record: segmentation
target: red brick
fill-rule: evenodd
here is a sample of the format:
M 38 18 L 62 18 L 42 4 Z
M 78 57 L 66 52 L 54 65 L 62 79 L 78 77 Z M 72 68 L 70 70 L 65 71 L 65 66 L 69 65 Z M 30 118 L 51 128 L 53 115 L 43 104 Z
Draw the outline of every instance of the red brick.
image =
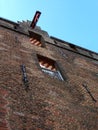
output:
M 98 71 L 98 59 L 95 59 L 88 56 L 90 52 L 89 52 L 84 49 L 85 54 L 81 54 L 77 51 L 70 48 L 69 44 L 56 39 L 57 44 L 55 44 L 53 39 L 49 37 L 41 30 L 32 30 L 39 34 L 40 32 L 45 42 L 45 47 L 40 47 L 34 46 L 29 43 L 29 35 L 20 33 L 17 30 L 15 31 L 12 30 L 13 27 L 11 23 L 11 29 L 0 27 L 0 70 L 0 120 L 2 120 L 0 127 L 0 130 L 98 130 L 98 125 L 97 121 L 98 117 L 98 76 L 96 75 Z M 47 57 L 57 62 L 57 66 L 58 66 L 65 80 L 61 81 L 50 76 L 42 72 L 37 59 L 37 54 Z M 20 67 L 24 63 L 26 67 L 26 72 L 29 83 L 29 87 L 27 90 L 23 80 L 23 74 Z M 86 83 L 89 90 L 97 102 L 95 102 L 83 86 L 83 83 Z M 23 31 L 29 30 L 23 24 L 20 29 L 22 33 L 27 33 Z M 24 27 L 24 30 L 21 28 Z M 10 24 L 7 25 L 10 26 Z

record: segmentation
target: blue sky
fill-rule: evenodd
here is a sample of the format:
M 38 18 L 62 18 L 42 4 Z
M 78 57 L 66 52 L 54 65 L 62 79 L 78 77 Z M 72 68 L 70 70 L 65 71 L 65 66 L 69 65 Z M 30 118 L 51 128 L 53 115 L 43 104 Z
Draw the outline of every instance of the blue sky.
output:
M 44 30 L 47 31 L 50 36 L 53 36 L 69 42 L 74 44 L 80 46 L 98 53 L 98 0 L 0 0 L 0 16 L 13 21 L 32 20 L 36 10 L 38 10 L 42 12 L 42 14 L 37 24 L 39 26 Z

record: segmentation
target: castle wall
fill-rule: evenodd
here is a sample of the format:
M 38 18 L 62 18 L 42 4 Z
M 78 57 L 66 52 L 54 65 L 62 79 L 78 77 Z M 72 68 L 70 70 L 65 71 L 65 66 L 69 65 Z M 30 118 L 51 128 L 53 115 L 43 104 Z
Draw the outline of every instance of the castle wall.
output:
M 67 42 L 67 44 L 57 40 L 56 38 L 49 37 L 46 33 L 40 30 L 30 30 L 39 34 L 43 37 L 44 47 L 39 47 L 31 44 L 29 39 L 30 39 L 28 31 L 25 25 L 23 30 L 23 24 L 18 32 L 16 28 L 13 29 L 12 25 L 8 27 L 3 25 L 4 26 L 0 26 L 0 100 L 1 98 L 0 105 L 0 130 L 97 130 L 98 128 L 98 86 L 98 63 L 97 54 L 89 51 L 87 51 L 77 47 L 76 48 L 72 47 L 72 49 Z M 55 61 L 62 76 L 63 80 L 58 79 L 51 76 L 43 72 L 39 64 L 37 55 L 40 55 L 46 57 Z M 26 85 L 23 80 L 23 73 L 20 65 L 25 65 L 26 69 L 26 74 L 28 81 Z

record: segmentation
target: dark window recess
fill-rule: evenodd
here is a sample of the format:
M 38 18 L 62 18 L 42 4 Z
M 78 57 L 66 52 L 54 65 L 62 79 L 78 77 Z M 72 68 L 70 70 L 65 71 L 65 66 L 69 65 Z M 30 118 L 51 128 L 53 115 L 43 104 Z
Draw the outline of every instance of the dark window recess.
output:
M 52 77 L 62 80 L 64 80 L 55 62 L 55 61 L 52 60 L 48 58 L 38 55 L 39 64 L 43 72 L 51 76 Z
M 25 87 L 28 88 L 29 86 L 28 80 L 26 72 L 26 68 L 25 65 L 21 65 L 20 68 L 21 66 L 23 80 Z
M 87 84 L 86 85 L 85 83 L 81 85 L 86 89 L 87 92 L 94 102 L 96 102 L 96 100 L 93 96 L 89 89 L 88 90 Z
M 15 25 L 14 26 L 15 31 L 17 29 L 18 29 L 19 26 Z
M 38 34 L 32 32 L 28 32 L 30 33 L 30 39 L 29 39 L 31 44 L 36 46 L 43 47 L 44 45 L 44 40 L 42 36 Z
M 69 44 L 70 48 L 76 51 L 77 51 L 77 49 L 75 45 L 71 44 Z
M 29 25 L 33 28 L 31 29 L 34 29 L 38 21 L 41 14 L 41 12 L 40 11 L 36 11 L 36 12 L 32 21 L 31 25 Z

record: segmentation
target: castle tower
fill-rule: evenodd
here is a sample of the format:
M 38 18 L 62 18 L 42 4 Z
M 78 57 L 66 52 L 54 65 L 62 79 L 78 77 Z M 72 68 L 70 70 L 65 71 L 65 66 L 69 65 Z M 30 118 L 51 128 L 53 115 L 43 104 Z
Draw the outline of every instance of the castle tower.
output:
M 33 30 L 30 26 L 31 22 L 30 21 L 26 21 L 16 23 L 12 21 L 2 18 L 0 18 L 0 130 L 98 130 L 98 54 L 89 50 L 83 48 L 48 35 L 48 33 L 44 31 L 39 27 L 35 27 Z

